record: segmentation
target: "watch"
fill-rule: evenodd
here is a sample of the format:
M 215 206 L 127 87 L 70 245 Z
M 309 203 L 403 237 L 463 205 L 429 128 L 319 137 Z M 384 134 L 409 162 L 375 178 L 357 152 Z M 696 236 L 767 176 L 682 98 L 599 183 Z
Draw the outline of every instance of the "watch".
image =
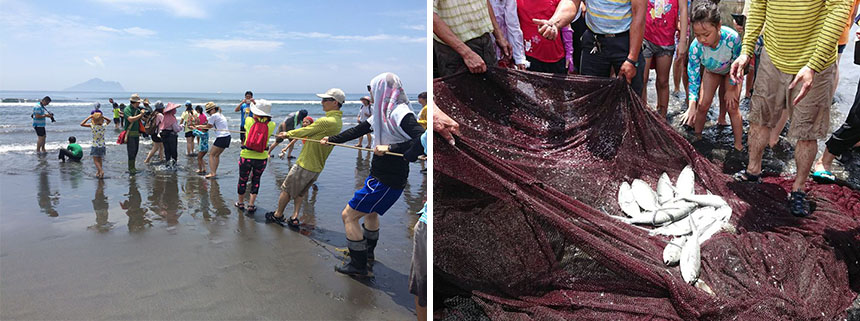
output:
M 633 60 L 629 58 L 625 58 L 626 63 L 627 62 L 630 62 L 633 66 L 638 68 L 638 62 Z

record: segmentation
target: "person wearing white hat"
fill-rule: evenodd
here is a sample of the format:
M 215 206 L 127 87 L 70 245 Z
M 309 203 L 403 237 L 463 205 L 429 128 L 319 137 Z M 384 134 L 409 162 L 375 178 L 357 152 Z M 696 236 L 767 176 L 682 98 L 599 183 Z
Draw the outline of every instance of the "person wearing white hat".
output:
M 357 119 L 358 123 L 365 121 L 372 115 L 371 110 L 371 99 L 369 96 L 365 96 L 360 99 L 362 105 L 360 108 L 359 113 Z M 358 143 L 354 145 L 359 148 L 362 144 L 363 139 L 366 135 L 367 139 L 367 148 L 370 148 L 372 145 L 372 135 L 373 134 L 369 133 L 364 136 L 358 138 Z
M 254 213 L 256 209 L 255 203 L 259 188 L 261 177 L 267 165 L 268 155 L 269 138 L 274 134 L 276 126 L 275 122 L 271 121 L 271 102 L 261 99 L 250 103 L 250 109 L 251 115 L 244 120 L 246 136 L 240 153 L 239 166 L 239 179 L 237 188 L 238 200 L 234 205 L 241 210 L 245 210 L 249 213 Z M 249 189 L 250 193 L 247 208 L 244 203 L 245 195 Z M 248 186 L 250 180 L 250 189 Z
M 210 101 L 205 104 L 206 113 L 210 115 L 207 123 L 195 126 L 196 128 L 201 130 L 214 128 L 216 139 L 213 143 L 209 155 L 209 161 L 210 173 L 204 177 L 208 179 L 214 178 L 217 174 L 217 169 L 220 162 L 220 155 L 230 144 L 231 136 L 229 132 L 227 119 L 221 113 L 220 107 L 213 102 Z

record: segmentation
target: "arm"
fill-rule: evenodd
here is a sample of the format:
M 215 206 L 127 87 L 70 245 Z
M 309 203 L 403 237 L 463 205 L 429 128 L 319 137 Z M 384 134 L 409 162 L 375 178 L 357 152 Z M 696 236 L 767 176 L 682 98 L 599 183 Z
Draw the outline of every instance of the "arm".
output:
M 34 118 L 39 119 L 43 119 L 47 117 L 47 114 L 44 108 L 40 108 L 41 112 L 40 113 L 36 113 L 34 110 L 33 116 L 34 114 Z
M 92 117 L 92 115 L 90 115 L 80 123 L 80 126 L 85 127 L 91 127 L 91 125 L 87 123 Z
M 810 68 L 816 72 L 820 72 L 827 68 L 826 63 L 830 54 L 837 43 L 845 26 L 845 22 L 849 19 L 852 1 L 850 0 L 827 0 L 825 6 L 828 12 L 821 30 L 819 32 L 815 50 L 807 63 L 806 67 Z
M 642 45 L 644 37 L 645 22 L 646 22 L 645 16 L 647 9 L 646 0 L 631 0 L 632 20 L 630 30 L 629 46 L 630 46 L 627 58 L 634 61 L 637 61 Z M 679 0 L 679 2 L 683 2 L 683 0 Z
M 559 30 L 561 27 L 570 25 L 575 17 L 581 0 L 563 0 L 559 2 L 553 15 L 550 19 L 546 20 L 537 19 L 533 19 L 533 22 L 539 26 L 538 30 L 541 35 L 548 39 L 552 40 L 558 36 Z
M 329 137 L 327 141 L 334 143 L 343 143 L 348 141 L 362 136 L 368 133 L 372 132 L 371 126 L 368 121 L 365 121 L 352 128 L 346 130 L 337 135 Z
M 137 121 L 144 116 L 144 113 L 140 112 L 138 114 L 134 116 L 130 116 L 126 115 L 127 117 L 128 122 L 133 122 Z
M 678 55 L 681 56 L 686 55 L 689 47 L 687 43 L 688 38 L 687 35 L 688 35 L 689 9 L 687 5 L 687 2 L 683 0 L 678 1 L 679 4 L 680 32 L 678 47 Z
M 524 50 L 524 44 L 523 35 L 517 14 L 517 4 L 515 0 L 510 0 L 505 3 L 504 11 L 508 38 L 508 41 L 512 48 L 512 54 L 514 62 L 521 70 L 527 68 L 528 62 L 525 57 Z
M 236 112 L 240 112 L 241 108 L 241 107 L 245 102 L 245 100 L 242 100 L 237 106 L 234 111 Z
M 687 70 L 689 77 L 689 97 L 690 105 L 695 107 L 695 103 L 698 99 L 699 90 L 701 83 L 700 67 L 701 65 L 701 54 L 702 50 L 698 42 L 694 41 L 690 48 L 688 58 L 688 66 Z
M 292 130 L 285 132 L 279 133 L 278 136 L 282 138 L 294 138 L 309 137 L 321 132 L 325 131 L 327 123 L 322 118 L 308 126 L 297 129 Z
M 495 18 L 495 14 L 492 5 L 489 0 L 487 0 L 487 4 L 489 16 L 493 26 L 493 34 L 496 40 L 497 44 L 501 50 L 502 55 L 502 59 L 506 59 L 511 57 L 511 47 L 510 45 L 504 36 L 498 24 L 498 22 Z
M 407 114 L 401 121 L 400 126 L 412 139 L 408 141 L 403 142 L 389 145 L 389 151 L 397 153 L 402 153 L 410 149 L 413 145 L 417 144 L 420 145 L 420 137 L 426 131 L 423 127 L 419 125 L 414 115 L 415 114 Z
M 763 0 L 750 0 L 750 7 L 744 28 L 745 33 L 743 38 L 741 55 L 751 56 L 754 55 L 755 45 L 758 37 L 761 33 L 765 21 L 766 7 L 766 2 Z
M 102 118 L 104 119 L 106 125 L 109 125 L 111 122 L 112 121 L 108 118 L 106 117 Z
M 447 24 L 434 12 L 433 17 L 433 33 L 462 57 L 470 72 L 475 73 L 481 73 L 485 72 L 487 67 L 482 58 L 473 51 L 461 40 L 456 36 Z

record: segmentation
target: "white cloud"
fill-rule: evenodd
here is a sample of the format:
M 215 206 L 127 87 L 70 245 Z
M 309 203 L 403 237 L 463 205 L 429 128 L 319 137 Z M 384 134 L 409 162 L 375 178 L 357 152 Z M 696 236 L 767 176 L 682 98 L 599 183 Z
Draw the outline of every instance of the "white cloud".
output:
M 91 66 L 98 66 L 104 68 L 105 66 L 102 60 L 99 56 L 95 56 L 91 58 L 93 59 L 84 59 L 84 62 Z
M 401 27 L 404 29 L 421 31 L 426 31 L 427 26 L 425 25 L 427 24 L 420 24 L 416 25 L 405 25 Z
M 208 49 L 215 51 L 248 51 L 257 50 L 268 51 L 276 49 L 282 46 L 284 42 L 274 41 L 257 40 L 235 39 L 201 39 L 197 40 L 191 40 L 191 46 Z
M 282 35 L 283 38 L 292 39 L 324 39 L 331 40 L 354 41 L 388 41 L 414 43 L 422 43 L 426 42 L 426 37 L 414 37 L 395 35 L 384 34 L 368 35 L 337 35 L 325 33 L 313 32 L 287 32 Z
M 119 33 L 122 31 L 117 29 L 104 26 L 98 26 L 94 29 L 101 31 L 117 33 Z
M 208 17 L 208 12 L 204 9 L 206 2 L 199 0 L 95 0 L 101 3 L 112 6 L 117 9 L 130 14 L 139 14 L 145 11 L 156 10 L 160 10 L 177 17 L 182 17 L 202 19 Z
M 122 30 L 127 33 L 135 36 L 144 37 L 148 37 L 156 34 L 156 32 L 152 30 L 147 29 L 138 27 L 133 27 L 129 28 L 126 28 Z

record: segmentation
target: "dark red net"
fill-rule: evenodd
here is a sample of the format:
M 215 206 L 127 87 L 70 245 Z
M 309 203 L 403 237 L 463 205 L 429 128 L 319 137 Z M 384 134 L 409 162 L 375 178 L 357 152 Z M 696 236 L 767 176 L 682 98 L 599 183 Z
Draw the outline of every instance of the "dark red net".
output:
M 573 319 L 810 319 L 846 318 L 860 288 L 860 193 L 845 187 L 808 184 L 816 209 L 811 218 L 799 219 L 790 215 L 785 202 L 792 178 L 773 177 L 758 185 L 734 183 L 719 167 L 696 152 L 692 146 L 652 112 L 643 107 L 630 88 L 621 81 L 586 77 L 560 77 L 493 69 L 482 75 L 460 74 L 434 81 L 435 104 L 461 124 L 461 133 L 454 148 L 437 138 L 434 153 L 434 268 L 438 306 L 466 298 L 492 319 L 568 320 Z M 701 279 L 716 293 L 715 297 L 682 281 L 678 267 L 664 266 L 661 253 L 669 238 L 648 236 L 645 231 L 618 221 L 608 215 L 622 215 L 616 199 L 620 182 L 641 178 L 653 186 L 663 171 L 674 179 L 688 163 L 695 169 L 697 194 L 712 193 L 723 196 L 733 209 L 732 223 L 737 233 L 719 232 L 702 246 Z M 448 314 L 464 317 L 456 308 Z

